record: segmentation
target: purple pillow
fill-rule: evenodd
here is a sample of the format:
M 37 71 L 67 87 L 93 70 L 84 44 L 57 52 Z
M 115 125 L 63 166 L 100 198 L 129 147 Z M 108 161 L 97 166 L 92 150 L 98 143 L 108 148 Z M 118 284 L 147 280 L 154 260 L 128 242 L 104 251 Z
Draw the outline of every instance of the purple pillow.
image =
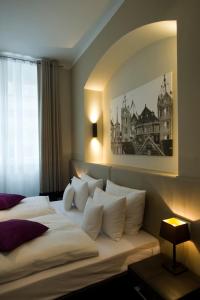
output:
M 14 194 L 8 194 L 0 193 L 0 210 L 8 209 L 18 204 L 21 200 L 25 198 L 25 196 Z
M 49 229 L 48 228 L 48 227 L 40 223 L 32 221 L 27 220 L 23 220 L 13 219 L 6 221 L 0 222 L 0 251 L 10 251 L 16 248 L 22 244 L 35 238 L 40 236 Z

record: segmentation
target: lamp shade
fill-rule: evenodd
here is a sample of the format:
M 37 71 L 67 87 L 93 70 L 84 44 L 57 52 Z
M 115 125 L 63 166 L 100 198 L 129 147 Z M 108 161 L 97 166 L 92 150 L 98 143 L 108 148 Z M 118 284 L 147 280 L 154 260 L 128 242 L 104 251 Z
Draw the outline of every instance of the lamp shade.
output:
M 175 245 L 189 240 L 190 239 L 190 235 L 189 230 L 188 223 L 176 218 L 169 218 L 171 219 L 166 219 L 161 222 L 160 235 L 163 238 L 169 241 Z
M 92 123 L 92 137 L 97 137 L 97 123 Z

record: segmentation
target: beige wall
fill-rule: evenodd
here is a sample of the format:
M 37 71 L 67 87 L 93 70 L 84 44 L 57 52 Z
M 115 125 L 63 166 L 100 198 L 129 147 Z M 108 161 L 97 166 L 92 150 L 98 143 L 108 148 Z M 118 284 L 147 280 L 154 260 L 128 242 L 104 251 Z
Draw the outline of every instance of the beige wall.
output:
M 84 144 L 85 142 L 84 151 L 84 160 L 90 162 L 99 163 L 103 162 L 102 161 L 103 150 L 102 152 L 103 135 L 102 137 L 103 132 L 102 128 L 103 124 L 102 103 L 103 97 L 102 92 L 97 91 L 87 90 L 85 88 L 84 93 L 84 114 L 86 119 L 85 126 L 85 137 Z M 94 138 L 92 136 L 92 123 L 97 123 L 97 134 L 98 136 Z
M 175 195 L 170 199 L 174 208 L 174 213 L 179 213 L 183 217 L 195 211 L 195 219 L 198 224 L 200 217 L 199 203 L 200 195 L 198 187 L 200 175 L 200 141 L 199 136 L 200 120 L 199 116 L 200 106 L 199 96 L 200 82 L 200 74 L 199 70 L 200 52 L 199 18 L 200 4 L 200 0 L 126 0 L 117 12 L 91 45 L 74 66 L 72 70 L 72 105 L 73 113 L 72 117 L 73 135 L 73 158 L 85 160 L 85 143 L 87 131 L 87 119 L 84 113 L 84 87 L 91 73 L 95 66 L 101 58 L 112 45 L 123 36 L 129 32 L 139 27 L 149 23 L 165 20 L 177 20 L 177 65 L 178 133 L 178 160 L 179 176 L 175 182 Z M 194 271 L 198 272 L 200 259 L 199 249 L 194 246 L 188 248 L 186 257 L 187 263 Z M 156 182 L 152 184 L 151 188 L 159 193 L 160 188 L 165 189 L 165 185 L 157 186 Z M 184 187 L 177 184 L 179 179 L 183 181 L 186 179 L 191 184 Z
M 61 119 L 60 118 L 61 123 L 61 127 L 62 149 L 62 183 L 63 189 L 65 188 L 69 178 L 69 160 L 71 157 L 71 78 L 70 71 L 67 70 L 63 68 L 59 68 L 59 77 L 60 97 Z
M 131 166 L 163 172 L 178 174 L 178 150 L 177 143 L 178 139 L 177 122 L 178 124 L 177 115 L 177 101 L 176 90 L 177 82 L 176 78 L 177 74 L 177 62 L 176 60 L 177 56 L 176 37 L 163 40 L 143 49 L 133 57 L 126 62 L 115 74 L 109 82 L 104 90 L 103 113 L 104 120 L 103 149 L 103 162 L 108 163 Z M 110 146 L 110 110 L 111 100 L 152 80 L 163 74 L 171 71 L 173 72 L 173 104 L 174 114 L 173 125 L 174 153 L 172 157 L 154 157 L 131 155 L 113 155 Z
M 200 103 L 198 100 L 200 76 L 198 65 L 198 61 L 200 61 L 200 48 L 199 23 L 199 14 L 200 2 L 197 0 L 171 0 L 167 1 L 163 0 L 126 0 L 118 11 L 92 44 L 76 63 L 72 70 L 73 115 L 73 157 L 77 159 L 84 159 L 84 144 L 85 136 L 84 125 L 86 121 L 84 114 L 84 87 L 90 74 L 98 61 L 112 45 L 115 42 L 125 34 L 143 25 L 157 21 L 164 20 L 177 20 L 177 48 L 178 100 L 178 125 L 179 147 L 178 151 L 179 167 L 179 173 L 181 176 L 200 177 L 200 143 L 198 135 Z

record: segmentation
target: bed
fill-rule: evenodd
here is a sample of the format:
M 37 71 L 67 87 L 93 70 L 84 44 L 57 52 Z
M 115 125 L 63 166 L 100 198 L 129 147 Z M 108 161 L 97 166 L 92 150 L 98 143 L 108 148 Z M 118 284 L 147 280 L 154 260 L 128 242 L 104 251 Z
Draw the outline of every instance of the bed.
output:
M 69 294 L 71 292 L 101 281 L 126 271 L 128 264 L 132 263 L 156 254 L 160 252 L 159 242 L 156 238 L 142 230 L 138 234 L 133 237 L 124 235 L 122 239 L 118 242 L 114 241 L 102 234 L 99 236 L 95 242 L 99 255 L 94 257 L 83 259 L 73 262 L 55 267 L 32 274 L 22 278 L 5 283 L 0 284 L 0 298 L 7 300 L 19 298 L 23 300 L 27 299 L 32 300 L 39 299 L 43 300 L 50 299 L 54 299 L 63 295 Z M 60 219 L 64 217 L 80 225 L 82 220 L 82 213 L 78 212 L 74 208 L 68 212 L 63 211 L 63 205 L 62 200 L 50 203 L 60 217 Z
M 50 205 L 49 198 L 48 196 L 36 196 L 32 197 L 29 197 L 22 199 L 20 203 L 13 207 L 5 210 L 0 210 L 0 221 L 3 221 L 11 219 L 26 219 L 49 214 L 55 213 L 55 212 L 54 208 Z

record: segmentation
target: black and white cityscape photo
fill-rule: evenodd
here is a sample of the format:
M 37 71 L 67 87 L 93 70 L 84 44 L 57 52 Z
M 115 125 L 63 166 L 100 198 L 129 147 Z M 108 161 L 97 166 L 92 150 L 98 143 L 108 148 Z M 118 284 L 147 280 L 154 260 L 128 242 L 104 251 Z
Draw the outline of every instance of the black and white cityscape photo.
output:
M 169 72 L 135 89 L 128 92 L 124 95 L 118 97 L 112 100 L 111 105 L 111 149 L 114 154 L 131 154 L 140 155 L 163 156 L 173 156 L 172 122 L 173 120 L 173 109 L 172 86 L 172 72 Z

